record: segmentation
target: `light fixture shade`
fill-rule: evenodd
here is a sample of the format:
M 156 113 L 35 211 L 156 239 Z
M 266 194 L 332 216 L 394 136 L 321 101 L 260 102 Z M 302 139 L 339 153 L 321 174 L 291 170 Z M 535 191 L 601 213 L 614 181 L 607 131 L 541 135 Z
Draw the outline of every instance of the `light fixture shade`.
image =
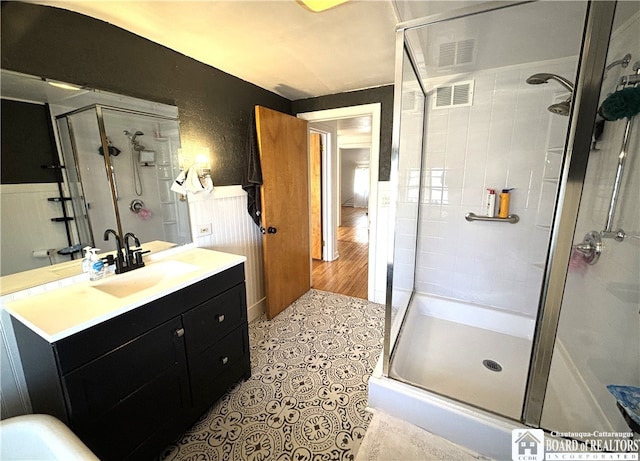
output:
M 300 0 L 302 4 L 312 11 L 317 12 L 321 12 L 346 2 L 347 0 Z
M 50 85 L 59 88 L 69 90 L 78 91 L 82 89 L 81 87 L 74 85 L 66 83 L 58 82 L 46 79 L 46 82 Z

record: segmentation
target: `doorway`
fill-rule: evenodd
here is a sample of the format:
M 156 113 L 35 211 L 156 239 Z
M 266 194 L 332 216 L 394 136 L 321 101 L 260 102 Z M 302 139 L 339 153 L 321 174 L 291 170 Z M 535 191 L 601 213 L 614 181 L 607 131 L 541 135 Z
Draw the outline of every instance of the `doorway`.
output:
M 375 301 L 375 276 L 378 271 L 384 274 L 384 256 L 380 262 L 383 266 L 378 268 L 375 247 L 368 242 L 374 242 L 377 228 L 376 214 L 380 128 L 380 104 L 363 105 L 298 114 L 298 117 L 308 120 L 310 133 L 319 133 L 322 145 L 320 190 L 321 202 L 322 258 L 312 260 L 312 287 L 319 289 Z
M 314 258 L 312 264 L 312 287 L 317 289 L 365 299 L 368 297 L 368 278 L 363 274 L 368 274 L 369 236 L 368 202 L 369 188 L 369 169 L 370 149 L 365 148 L 357 149 L 339 149 L 339 201 L 340 205 L 337 232 L 337 245 L 338 257 L 330 261 Z

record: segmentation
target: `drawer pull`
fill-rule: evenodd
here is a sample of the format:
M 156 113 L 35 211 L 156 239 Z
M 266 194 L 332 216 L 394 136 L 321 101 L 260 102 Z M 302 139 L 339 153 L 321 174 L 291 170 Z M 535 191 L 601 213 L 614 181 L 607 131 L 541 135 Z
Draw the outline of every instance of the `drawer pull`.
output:
M 176 330 L 175 333 L 177 337 L 182 337 L 184 334 L 185 333 L 184 328 L 180 328 Z
M 219 323 L 220 323 L 224 322 L 225 318 L 225 315 L 223 314 L 219 314 L 217 317 Z
M 225 365 L 228 363 L 229 359 L 226 355 L 225 357 L 222 357 L 221 360 L 222 364 Z

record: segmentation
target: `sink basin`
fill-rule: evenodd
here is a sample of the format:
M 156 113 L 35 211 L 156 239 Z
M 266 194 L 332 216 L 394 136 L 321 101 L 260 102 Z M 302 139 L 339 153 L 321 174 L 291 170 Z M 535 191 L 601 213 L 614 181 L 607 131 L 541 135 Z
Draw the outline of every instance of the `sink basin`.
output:
M 18 416 L 0 421 L 0 460 L 33 460 L 99 461 L 97 457 L 84 445 L 76 435 L 59 420 L 49 415 L 37 414 Z
M 201 269 L 198 266 L 178 261 L 162 261 L 122 274 L 111 276 L 104 280 L 96 283 L 92 288 L 102 291 L 113 296 L 121 298 L 129 296 L 138 292 L 155 286 L 165 280 Z

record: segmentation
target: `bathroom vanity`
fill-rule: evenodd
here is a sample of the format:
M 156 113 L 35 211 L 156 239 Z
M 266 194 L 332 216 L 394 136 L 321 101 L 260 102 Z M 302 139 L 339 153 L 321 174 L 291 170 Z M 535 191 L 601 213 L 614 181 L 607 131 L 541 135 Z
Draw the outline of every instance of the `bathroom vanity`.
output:
M 87 281 L 6 304 L 6 309 L 11 315 L 34 413 L 50 414 L 65 422 L 101 460 L 152 459 L 188 428 L 236 381 L 250 377 L 250 364 L 243 257 L 197 248 L 192 248 L 155 261 L 140 269 L 94 282 Z

